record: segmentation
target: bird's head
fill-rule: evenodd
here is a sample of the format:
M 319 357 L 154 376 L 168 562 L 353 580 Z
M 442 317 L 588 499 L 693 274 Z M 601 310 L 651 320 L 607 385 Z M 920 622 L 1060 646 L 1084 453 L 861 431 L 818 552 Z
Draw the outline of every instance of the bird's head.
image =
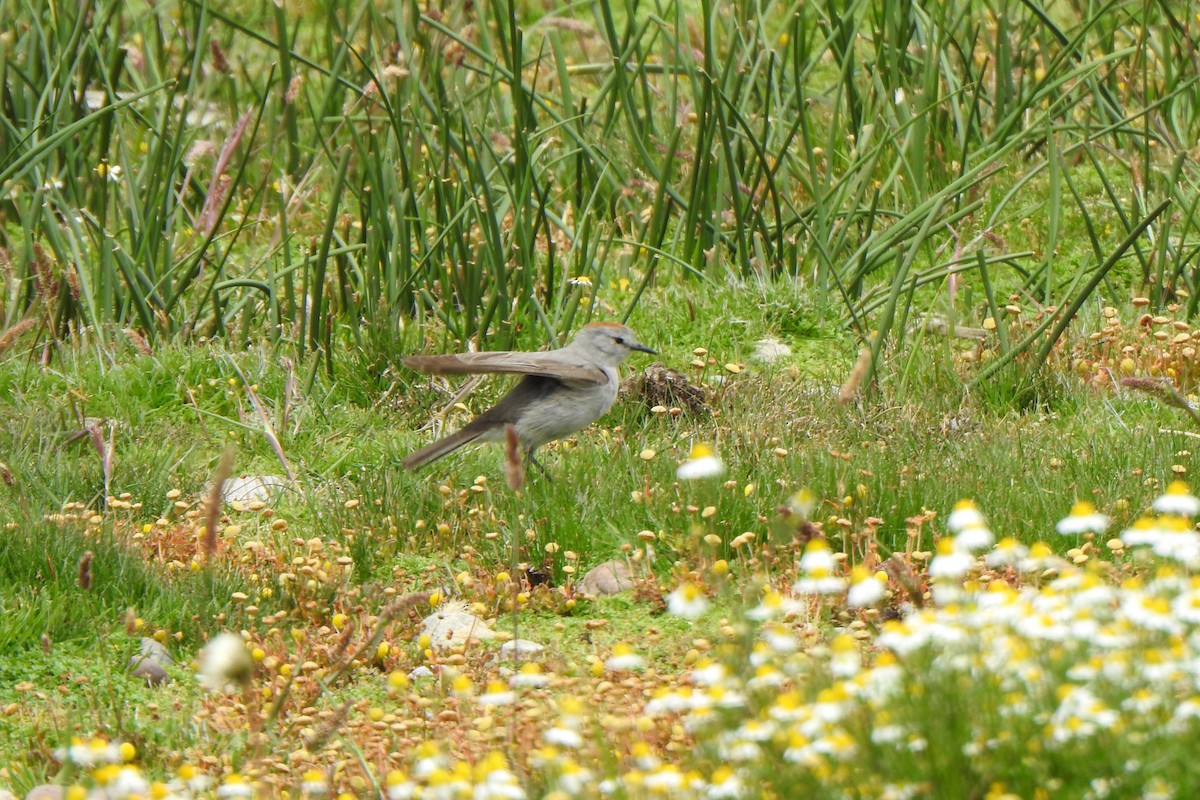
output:
M 633 350 L 656 355 L 656 351 L 638 341 L 632 330 L 623 324 L 604 322 L 597 322 L 587 325 L 578 332 L 572 343 L 572 347 L 581 348 L 597 356 L 606 363 L 620 364 Z

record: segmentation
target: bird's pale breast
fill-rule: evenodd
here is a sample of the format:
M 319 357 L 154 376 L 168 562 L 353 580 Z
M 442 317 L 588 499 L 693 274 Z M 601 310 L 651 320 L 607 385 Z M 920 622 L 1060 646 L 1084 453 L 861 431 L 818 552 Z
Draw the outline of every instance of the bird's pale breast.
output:
M 516 424 L 517 434 L 527 447 L 538 447 L 547 442 L 567 436 L 580 430 L 608 411 L 615 401 L 618 388 L 616 379 L 611 377 L 606 383 L 598 386 L 582 388 L 578 387 L 572 388 L 562 387 L 544 397 L 523 412 Z

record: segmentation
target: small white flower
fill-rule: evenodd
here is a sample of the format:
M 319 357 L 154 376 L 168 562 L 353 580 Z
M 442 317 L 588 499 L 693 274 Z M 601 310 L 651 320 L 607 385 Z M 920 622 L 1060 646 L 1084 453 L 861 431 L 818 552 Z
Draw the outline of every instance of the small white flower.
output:
M 1016 566 L 1019 571 L 1026 573 L 1040 572 L 1049 569 L 1060 569 L 1066 564 L 1065 560 L 1055 554 L 1051 548 L 1043 542 L 1038 542 L 1029 548 L 1028 554 L 1017 562 Z
M 583 740 L 581 735 L 576 731 L 568 728 L 558 727 L 553 727 L 544 731 L 543 738 L 548 744 L 572 749 L 576 749 L 582 746 Z
M 944 607 L 961 603 L 965 600 L 966 594 L 961 583 L 956 580 L 941 579 L 933 582 L 930 587 L 930 596 L 934 604 Z
M 798 601 L 790 598 L 785 598 L 773 590 L 767 590 L 764 594 L 762 600 L 758 606 L 746 612 L 745 616 L 752 620 L 761 621 L 777 617 L 785 618 L 800 611 L 801 605 Z
M 666 596 L 667 609 L 669 613 L 689 619 L 694 619 L 702 615 L 709 608 L 709 602 L 700 589 L 694 584 L 690 582 L 684 582 Z
M 845 588 L 845 580 L 839 575 L 835 574 L 837 563 L 826 542 L 819 539 L 808 543 L 799 565 L 802 573 L 800 578 L 793 586 L 793 591 L 798 594 L 813 595 L 825 595 L 841 593 Z
M 240 774 L 235 773 L 228 776 L 222 784 L 216 790 L 217 797 L 228 798 L 245 798 L 252 797 L 254 793 L 253 786 L 244 779 Z
M 743 796 L 744 788 L 736 773 L 726 766 L 716 769 L 708 785 L 706 792 L 707 797 L 713 800 L 724 800 L 728 798 L 738 798 Z
M 643 779 L 644 786 L 653 794 L 668 794 L 683 787 L 683 776 L 675 765 L 669 765 L 657 771 L 648 773 Z
M 958 533 L 970 527 L 986 527 L 986 520 L 972 500 L 962 500 L 956 504 L 947 520 L 947 526 L 951 532 Z
M 798 594 L 811 595 L 831 595 L 841 593 L 845 588 L 845 580 L 838 576 L 829 575 L 820 577 L 814 576 L 801 577 L 793 586 L 793 590 Z
M 836 562 L 828 545 L 824 540 L 816 539 L 808 544 L 799 564 L 801 570 L 807 573 L 818 574 L 829 574 L 836 568 Z
M 527 665 L 509 679 L 509 684 L 514 687 L 524 687 L 541 688 L 547 686 L 550 682 L 550 677 L 542 672 L 539 665 L 532 663 Z
M 305 772 L 302 779 L 301 788 L 303 792 L 310 794 L 323 794 L 328 791 L 328 784 L 325 774 L 319 770 L 313 769 Z
M 987 554 L 985 561 L 989 567 L 996 568 L 1015 565 L 1029 555 L 1028 548 L 1012 537 L 1006 537 L 997 544 L 994 550 Z
M 886 576 L 883 572 L 872 573 L 864 567 L 860 565 L 852 569 L 851 584 L 847 594 L 847 606 L 861 608 L 876 605 L 886 597 Z
M 1055 530 L 1061 535 L 1077 535 L 1089 532 L 1102 532 L 1108 528 L 1111 520 L 1105 515 L 1098 512 L 1092 503 L 1085 501 L 1081 501 L 1074 504 L 1069 515 L 1058 522 Z
M 861 654 L 857 644 L 851 635 L 843 635 L 835 637 L 831 644 L 832 653 L 828 663 L 831 674 L 840 679 L 850 679 L 860 672 L 862 665 Z
M 698 686 L 712 686 L 724 683 L 728 676 L 728 669 L 718 661 L 701 660 L 693 669 L 691 673 L 692 681 Z
M 213 783 L 211 776 L 201 772 L 192 765 L 186 764 L 180 767 L 177 777 L 168 784 L 174 789 L 185 795 L 189 792 L 201 793 L 209 789 Z
M 474 797 L 479 798 L 487 798 L 487 800 L 524 800 L 526 793 L 521 787 L 515 775 L 507 769 L 492 769 L 483 780 L 474 786 Z
M 937 554 L 929 564 L 929 577 L 936 579 L 945 579 L 958 580 L 965 576 L 975 564 L 975 558 L 968 552 L 956 550 L 954 540 L 948 539 L 943 539 L 937 543 Z
M 605 668 L 614 671 L 624 671 L 639 670 L 644 667 L 644 659 L 636 654 L 631 646 L 625 643 L 619 643 L 613 647 L 613 654 L 605 662 Z
M 1190 493 L 1188 486 L 1183 481 L 1174 481 L 1168 487 L 1166 493 L 1156 498 L 1152 505 L 1153 510 L 1161 514 L 1167 514 L 1193 517 L 1200 514 L 1200 499 Z
M 199 659 L 200 671 L 198 677 L 201 685 L 205 690 L 231 692 L 239 686 L 248 683 L 253 669 L 253 661 L 243 639 L 238 635 L 228 632 L 222 632 L 215 637 L 202 649 Z
M 703 444 L 695 444 L 692 448 L 688 459 L 677 468 L 677 479 L 685 481 L 721 476 L 725 471 L 725 464 L 710 446 Z
M 787 508 L 792 512 L 804 519 L 810 519 L 812 512 L 817 508 L 817 495 L 808 488 L 802 488 L 793 494 L 789 499 L 787 503 Z
M 481 706 L 499 706 L 510 705 L 514 703 L 516 699 L 516 693 L 508 689 L 506 684 L 499 682 L 492 682 L 488 687 L 487 691 L 479 696 L 475 701 Z
M 795 652 L 799 649 L 800 643 L 789 627 L 777 622 L 773 622 L 764 626 L 760 633 L 760 637 L 773 652 L 780 654 L 789 654 Z
M 398 771 L 393 771 L 387 778 L 387 787 L 386 791 L 388 800 L 409 800 L 417 796 L 417 786 L 402 773 Z
M 984 524 L 965 528 L 954 537 L 956 549 L 963 552 L 977 552 L 991 547 L 996 542 L 993 534 Z
M 149 790 L 149 784 L 137 767 L 127 766 L 120 769 L 112 780 L 105 788 L 105 795 L 111 799 L 144 796 Z
M 118 743 L 108 741 L 102 738 L 95 738 L 88 742 L 76 742 L 65 749 L 59 748 L 55 753 L 56 757 L 63 761 L 68 761 L 77 766 L 87 768 L 101 764 L 109 764 L 118 763 L 122 760 Z

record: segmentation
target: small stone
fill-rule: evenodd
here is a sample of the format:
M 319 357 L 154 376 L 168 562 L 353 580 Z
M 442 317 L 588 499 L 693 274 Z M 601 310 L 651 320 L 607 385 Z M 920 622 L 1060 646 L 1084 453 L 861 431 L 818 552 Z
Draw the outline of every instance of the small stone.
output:
M 496 635 L 485 621 L 469 613 L 465 602 L 458 600 L 448 602 L 423 620 L 421 631 L 429 636 L 432 645 L 435 649 L 461 645 L 471 641 L 495 639 Z
M 131 657 L 129 664 L 131 677 L 145 682 L 147 686 L 154 687 L 163 685 L 171 681 L 171 677 L 161 665 L 146 656 L 138 655 Z
M 792 354 L 790 347 L 784 343 L 773 337 L 766 337 L 755 342 L 755 347 L 751 358 L 760 362 L 769 364 Z
M 411 680 L 415 680 L 425 678 L 433 678 L 435 675 L 432 670 L 425 666 L 418 666 L 409 672 L 408 676 Z
M 140 654 L 163 666 L 175 663 L 165 645 L 158 641 L 150 637 L 141 637 L 139 647 Z
M 617 594 L 634 588 L 634 584 L 631 571 L 626 561 L 614 559 L 603 563 L 589 570 L 579 584 L 580 591 L 585 595 L 593 597 Z
M 525 656 L 530 656 L 544 651 L 545 647 L 539 643 L 524 639 L 513 639 L 501 645 L 499 653 L 503 656 L 508 656 L 514 654 Z
M 222 500 L 228 504 L 238 503 L 261 502 L 268 502 L 281 493 L 287 485 L 287 479 L 281 476 L 273 475 L 259 475 L 255 476 L 245 476 L 229 479 L 222 485 Z

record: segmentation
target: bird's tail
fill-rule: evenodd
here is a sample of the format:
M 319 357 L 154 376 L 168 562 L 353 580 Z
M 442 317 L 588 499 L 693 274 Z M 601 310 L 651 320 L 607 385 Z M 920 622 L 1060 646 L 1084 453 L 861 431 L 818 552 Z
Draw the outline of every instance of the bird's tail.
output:
M 463 429 L 444 437 L 409 455 L 402 462 L 403 467 L 407 470 L 417 469 L 441 458 L 477 439 L 484 432 L 481 430 Z

